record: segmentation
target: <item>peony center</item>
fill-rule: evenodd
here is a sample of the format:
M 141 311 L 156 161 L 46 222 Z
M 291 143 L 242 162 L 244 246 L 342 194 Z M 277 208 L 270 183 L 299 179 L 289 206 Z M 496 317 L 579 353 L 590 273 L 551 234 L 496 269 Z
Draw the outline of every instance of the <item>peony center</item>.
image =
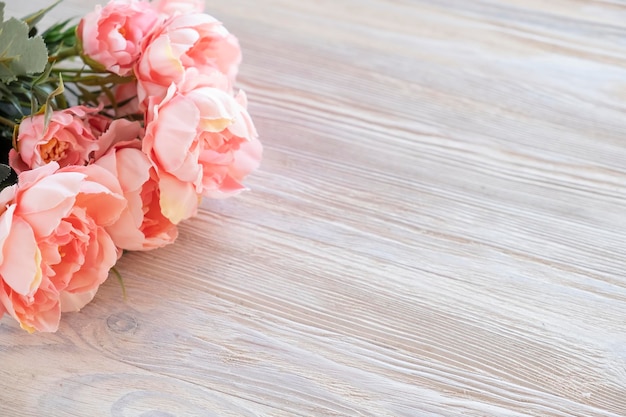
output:
M 58 161 L 66 157 L 69 146 L 68 142 L 60 142 L 57 138 L 53 137 L 51 140 L 44 144 L 40 145 L 40 153 L 42 160 L 46 163 L 53 161 Z

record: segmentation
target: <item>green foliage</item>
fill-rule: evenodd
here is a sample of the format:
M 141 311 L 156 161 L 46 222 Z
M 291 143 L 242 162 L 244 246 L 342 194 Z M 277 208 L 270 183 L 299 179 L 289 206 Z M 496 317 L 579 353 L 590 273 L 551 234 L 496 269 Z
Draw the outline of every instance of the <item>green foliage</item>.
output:
M 9 150 L 15 146 L 15 136 L 23 120 L 30 115 L 40 114 L 44 116 L 45 124 L 49 123 L 54 111 L 67 108 L 75 104 L 90 105 L 96 107 L 101 105 L 103 95 L 107 97 L 109 104 L 105 105 L 103 110 L 114 110 L 125 102 L 117 103 L 113 91 L 114 86 L 134 80 L 132 76 L 124 77 L 113 74 L 100 65 L 81 53 L 82 49 L 76 31 L 77 26 L 72 18 L 55 23 L 41 31 L 38 27 L 45 15 L 63 0 L 51 0 L 54 4 L 19 19 L 10 18 L 5 21 L 5 2 L 0 1 L 0 190 L 16 181 L 15 173 L 7 167 Z M 119 278 L 124 293 L 123 281 L 115 269 L 114 272 Z
M 52 110 L 68 106 L 60 73 L 53 72 L 53 65 L 67 58 L 77 56 L 75 25 L 70 25 L 70 19 L 53 25 L 38 36 L 36 26 L 46 14 L 62 0 L 58 0 L 50 6 L 30 14 L 20 20 L 14 18 L 4 21 L 4 2 L 0 3 L 0 141 L 9 137 L 14 124 L 19 123 L 23 117 L 42 111 L 47 115 L 51 114 Z
M 16 181 L 16 174 L 10 167 L 10 166 L 4 163 L 0 163 L 0 189 L 3 189 L 15 183 Z
M 67 19 L 52 26 L 42 33 L 42 37 L 48 49 L 49 61 L 53 61 L 57 62 L 69 57 L 78 56 L 78 48 L 76 32 L 76 25 L 70 25 L 71 19 Z
M 52 116 L 52 100 L 56 97 L 62 96 L 64 91 L 64 87 L 63 83 L 62 76 L 60 76 L 58 85 L 56 89 L 49 94 L 45 102 L 44 109 L 45 121 L 45 125 L 47 126 Z
M 17 77 L 42 72 L 45 68 L 48 61 L 48 51 L 43 38 L 39 36 L 29 37 L 29 25 L 25 22 L 14 18 L 4 21 L 4 3 L 0 3 L 0 41 L 0 82 L 6 83 L 17 80 Z
M 40 21 L 45 15 L 47 13 L 61 2 L 63 0 L 58 0 L 48 7 L 45 8 L 30 14 L 21 19 L 23 21 L 29 26 L 29 30 L 34 28 Z
M 14 131 L 25 117 L 35 114 L 43 114 L 47 123 L 55 110 L 64 109 L 75 103 L 98 106 L 104 93 L 109 99 L 109 108 L 115 109 L 117 105 L 112 89 L 116 85 L 131 81 L 133 77 L 123 77 L 107 72 L 105 68 L 100 67 L 81 54 L 81 46 L 77 40 L 76 25 L 69 19 L 53 24 L 42 32 L 38 31 L 37 26 L 45 15 L 62 0 L 57 0 L 50 6 L 28 15 L 21 19 L 11 18 L 4 22 L 4 2 L 0 1 L 0 163 L 6 162 L 6 155 L 11 147 Z M 76 60 L 72 58 L 80 58 L 82 62 Z

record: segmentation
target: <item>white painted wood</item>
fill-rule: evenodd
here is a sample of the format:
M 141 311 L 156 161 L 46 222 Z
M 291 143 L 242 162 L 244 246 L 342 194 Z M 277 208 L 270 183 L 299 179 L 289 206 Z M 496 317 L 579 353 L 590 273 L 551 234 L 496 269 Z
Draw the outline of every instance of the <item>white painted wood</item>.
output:
M 200 215 L 183 225 L 178 244 L 155 252 L 126 254 L 119 264 L 130 296 L 124 302 L 118 283 L 110 279 L 83 313 L 65 315 L 59 333 L 27 335 L 8 319 L 0 324 L 0 415 L 13 416 L 495 416 L 626 416 L 626 5 L 623 1 L 541 0 L 346 0 L 336 1 L 236 0 L 211 3 L 209 10 L 240 38 L 245 53 L 239 85 L 245 89 L 266 150 L 262 168 L 247 181 L 252 191 L 226 201 L 204 201 Z M 51 21 L 91 10 L 94 0 L 67 0 L 51 14 Z M 21 15 L 46 1 L 10 2 L 6 12 Z

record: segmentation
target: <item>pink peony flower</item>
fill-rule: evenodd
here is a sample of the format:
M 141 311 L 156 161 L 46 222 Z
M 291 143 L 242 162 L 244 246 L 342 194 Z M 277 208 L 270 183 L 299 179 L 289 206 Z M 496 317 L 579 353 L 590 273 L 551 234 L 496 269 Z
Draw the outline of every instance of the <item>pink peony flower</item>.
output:
M 181 84 L 185 79 L 185 75 L 190 68 L 196 69 L 193 74 L 207 74 L 217 70 L 226 76 L 230 84 L 234 83 L 241 59 L 241 52 L 237 39 L 224 28 L 221 23 L 214 18 L 206 14 L 186 14 L 174 16 L 166 21 L 162 28 L 154 33 L 149 41 L 144 44 L 141 56 L 135 68 L 135 73 L 138 80 L 138 89 L 139 101 L 145 105 L 149 97 L 163 98 L 171 84 Z
M 164 246 L 174 241 L 177 236 L 177 227 L 162 214 L 159 199 L 158 177 L 150 161 L 141 149 L 142 128 L 138 122 L 131 122 L 124 119 L 118 119 L 113 122 L 107 132 L 99 140 L 102 149 L 96 156 L 95 164 L 103 167 L 118 178 L 128 204 L 118 220 L 106 229 L 118 248 L 126 250 L 148 250 Z
M 91 300 L 100 284 L 107 278 L 110 268 L 114 266 L 120 254 L 105 228 L 115 223 L 126 205 L 121 188 L 116 178 L 104 168 L 95 165 L 60 168 L 56 161 L 44 166 L 20 173 L 17 184 L 4 189 L 0 194 L 0 284 L 0 303 L 3 309 L 20 323 L 21 327 L 29 331 L 53 331 L 57 329 L 62 311 L 77 311 Z
M 154 28 L 160 24 L 161 18 L 158 12 L 147 1 L 127 0 L 112 0 L 105 7 L 97 6 L 95 10 L 82 18 L 77 29 L 77 35 L 87 62 L 91 65 L 104 67 L 108 71 L 123 76 L 129 75 L 141 52 L 143 42 Z
M 153 6 L 158 11 L 163 14 L 170 16 L 177 14 L 196 13 L 202 13 L 205 7 L 204 0 L 157 0 L 152 2 Z
M 47 127 L 45 125 L 45 118 L 43 114 L 24 118 L 19 126 L 16 143 L 18 150 L 12 149 L 9 154 L 9 162 L 13 169 L 19 173 L 26 170 L 42 166 L 52 161 L 58 162 L 60 166 L 75 165 L 85 165 L 88 161 L 91 153 L 97 149 L 97 143 L 90 123 L 102 124 L 102 120 L 94 114 L 100 109 L 81 106 L 75 106 L 67 109 L 53 112 L 52 116 Z
M 244 189 L 241 181 L 260 164 L 262 149 L 253 124 L 247 112 L 245 95 L 241 93 L 235 98 L 228 93 L 216 88 L 203 87 L 181 94 L 173 85 L 164 100 L 157 103 L 151 102 L 148 108 L 146 122 L 146 133 L 142 143 L 143 149 L 155 167 L 160 179 L 161 205 L 164 215 L 174 223 L 189 217 L 196 211 L 199 194 L 215 198 L 230 196 Z
M 245 94 L 242 90 L 235 98 L 219 89 L 205 87 L 196 89 L 187 94 L 187 98 L 193 100 L 200 112 L 199 137 L 202 148 L 199 159 L 203 169 L 202 184 L 202 191 L 205 196 L 212 198 L 222 198 L 234 195 L 245 189 L 241 182 L 251 172 L 259 166 L 262 155 L 262 147 L 256 130 L 247 110 L 247 99 Z

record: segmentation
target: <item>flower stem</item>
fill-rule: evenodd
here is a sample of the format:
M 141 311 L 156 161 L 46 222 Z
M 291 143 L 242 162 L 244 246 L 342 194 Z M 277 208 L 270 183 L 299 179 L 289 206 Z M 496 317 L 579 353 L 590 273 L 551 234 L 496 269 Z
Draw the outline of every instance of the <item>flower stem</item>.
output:
M 8 119 L 1 116 L 0 117 L 0 124 L 6 125 L 7 126 L 13 128 L 17 125 L 16 123 Z
M 72 74 L 79 74 L 83 73 L 88 74 L 102 74 L 102 72 L 100 71 L 96 71 L 91 69 L 79 68 L 71 69 L 73 68 L 53 68 L 52 67 L 51 72 L 58 73 L 67 74 L 65 73 Z
M 114 267 L 112 267 L 110 271 L 115 275 L 120 284 L 122 291 L 122 295 L 124 300 L 127 300 L 127 295 L 126 290 L 122 276 L 118 270 Z
M 103 74 L 101 73 L 96 73 L 93 75 L 81 76 L 73 76 L 75 77 L 68 76 L 63 78 L 68 82 L 90 86 L 103 86 L 109 84 L 121 84 L 133 81 L 135 79 L 129 76 L 125 77 L 113 74 L 107 73 L 108 75 L 104 76 L 94 75 L 96 74 Z
M 55 55 L 49 57 L 48 60 L 50 62 L 58 62 L 68 58 L 74 57 L 79 55 L 79 49 L 77 45 L 75 45 L 75 46 L 67 48 L 62 49 Z

